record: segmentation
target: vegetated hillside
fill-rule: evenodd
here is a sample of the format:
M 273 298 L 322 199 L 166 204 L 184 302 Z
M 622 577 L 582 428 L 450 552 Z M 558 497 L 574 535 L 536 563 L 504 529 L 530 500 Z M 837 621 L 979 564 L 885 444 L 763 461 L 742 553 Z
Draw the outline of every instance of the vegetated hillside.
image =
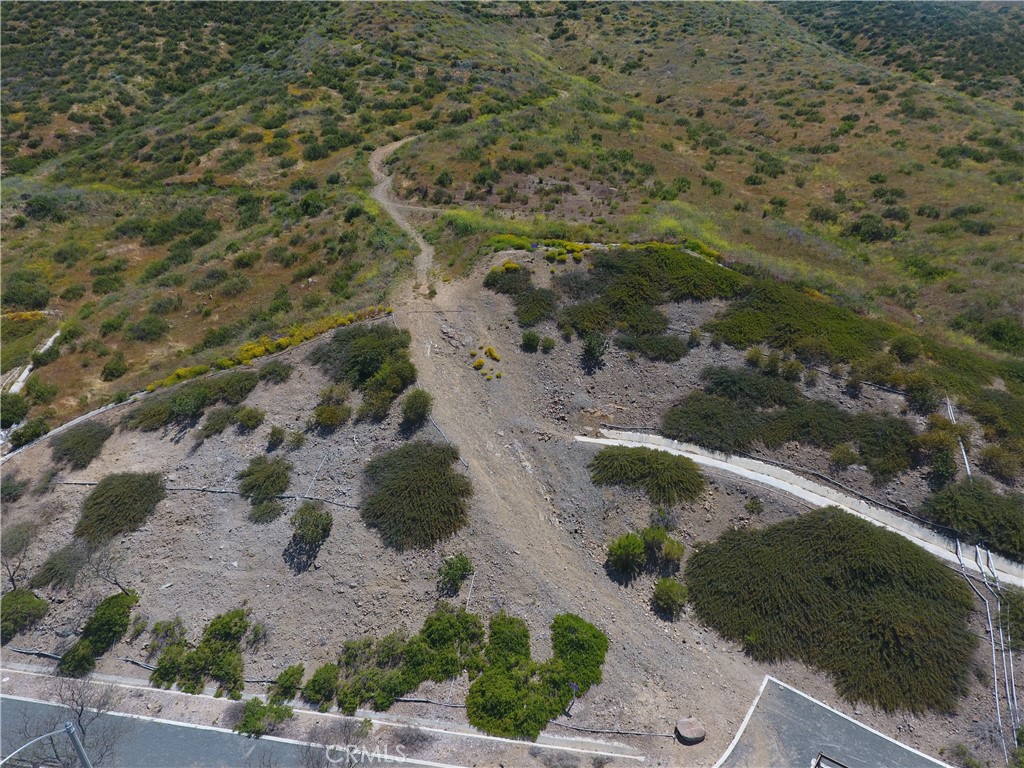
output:
M 863 3 L 857 6 L 841 3 L 795 3 L 780 4 L 782 11 L 845 51 L 860 54 L 887 65 L 892 64 L 926 82 L 941 78 L 956 89 L 974 96 L 1001 96 L 1019 99 L 1024 78 L 1019 52 L 1024 44 L 1024 11 L 1015 3 L 991 4 L 983 7 L 978 4 L 919 3 L 905 8 L 887 3 Z
M 292 324 L 386 302 L 390 285 L 412 256 L 413 246 L 369 198 L 368 152 L 395 137 L 424 134 L 400 151 L 398 183 L 410 200 L 426 207 L 473 210 L 439 218 L 434 235 L 457 274 L 474 255 L 480 233 L 507 232 L 609 241 L 701 239 L 732 262 L 796 281 L 864 309 L 996 355 L 1022 352 L 1020 246 L 1015 227 L 1024 159 L 1018 113 L 1019 81 L 975 55 L 981 45 L 966 36 L 950 58 L 966 63 L 930 84 L 877 57 L 845 56 L 803 15 L 772 6 L 545 4 L 510 5 L 261 5 L 252 13 L 232 5 L 5 5 L 0 12 L 7 54 L 3 97 L 4 311 L 58 310 L 61 316 L 3 320 L 3 371 L 24 363 L 37 343 L 62 325 L 61 344 L 43 360 L 30 395 L 31 417 L 47 416 L 48 426 L 185 366 L 211 364 L 248 340 L 284 333 Z M 1013 14 L 975 6 L 943 12 L 940 28 L 977 22 L 1009 29 Z M 998 94 L 973 82 L 1002 77 Z M 929 41 L 944 39 L 932 24 L 919 27 Z M 1014 54 L 1020 42 L 1009 32 L 999 39 Z M 491 220 L 476 214 L 491 210 L 518 218 Z

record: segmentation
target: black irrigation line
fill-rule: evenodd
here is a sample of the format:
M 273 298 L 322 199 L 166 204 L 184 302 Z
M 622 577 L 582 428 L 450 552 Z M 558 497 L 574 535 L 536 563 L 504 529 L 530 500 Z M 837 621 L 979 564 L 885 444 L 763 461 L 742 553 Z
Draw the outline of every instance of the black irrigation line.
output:
M 304 500 L 317 501 L 348 509 L 359 509 L 358 505 L 353 505 L 324 498 L 305 495 L 290 495 L 277 495 L 272 498 L 283 500 Z M 196 487 L 166 487 L 165 491 L 176 492 L 193 492 L 232 495 L 242 495 L 239 490 L 202 488 Z M 99 482 L 73 481 L 59 481 L 54 484 L 78 486 L 96 486 Z
M 675 734 L 668 734 L 652 732 L 639 732 L 610 729 L 593 729 L 570 725 L 553 720 L 549 720 L 548 724 L 558 726 L 581 732 L 597 734 L 608 734 L 652 737 L 675 738 Z
M 420 703 L 434 705 L 443 707 L 463 709 L 467 708 L 465 704 L 445 703 L 423 698 L 411 698 L 399 697 L 395 699 L 396 702 L 411 703 Z

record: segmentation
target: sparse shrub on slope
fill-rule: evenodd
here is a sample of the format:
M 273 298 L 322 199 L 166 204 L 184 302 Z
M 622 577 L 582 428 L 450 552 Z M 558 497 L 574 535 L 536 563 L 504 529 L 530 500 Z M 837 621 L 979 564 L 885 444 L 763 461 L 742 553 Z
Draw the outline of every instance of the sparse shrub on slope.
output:
M 126 428 L 153 431 L 172 424 L 187 425 L 194 423 L 201 417 L 207 408 L 219 402 L 235 405 L 240 405 L 259 382 L 257 373 L 249 371 L 234 371 L 214 377 L 186 382 L 170 391 L 151 396 L 127 414 L 122 421 Z
M 321 501 L 304 501 L 290 519 L 290 523 L 293 529 L 293 535 L 284 553 L 284 558 L 296 572 L 305 571 L 313 564 L 323 544 L 330 535 L 333 525 L 333 518 L 330 512 L 324 509 Z
M 24 396 L 17 393 L 3 392 L 0 396 L 0 427 L 5 429 L 15 425 L 22 421 L 27 414 L 30 406 Z
M 688 458 L 653 449 L 618 446 L 609 446 L 602 449 L 589 464 L 592 480 L 597 485 L 621 485 L 645 490 L 653 503 L 662 505 L 673 504 L 679 501 L 694 501 L 704 491 L 705 483 L 703 476 L 695 463 Z
M 408 356 L 408 349 L 411 339 L 410 333 L 383 325 L 371 326 L 354 326 L 338 330 L 329 342 L 315 349 L 308 358 L 336 382 L 347 381 L 363 393 L 363 401 L 358 416 L 380 421 L 387 417 L 391 404 L 403 390 L 416 381 L 416 370 Z
M 293 716 L 292 708 L 282 704 L 266 703 L 256 696 L 245 703 L 241 719 L 233 728 L 237 732 L 257 738 L 268 733 L 273 733 L 285 721 Z
M 294 699 L 302 689 L 302 680 L 305 673 L 304 664 L 297 664 L 288 667 L 279 674 L 272 686 L 269 693 L 269 703 L 274 704 L 281 704 L 286 703 Z
M 438 571 L 438 590 L 441 595 L 450 597 L 456 595 L 464 581 L 473 574 L 473 566 L 468 556 L 460 552 L 444 560 Z
M 482 666 L 481 652 L 485 635 L 483 624 L 478 616 L 443 602 L 425 620 L 421 631 L 410 637 L 401 632 L 389 634 L 375 642 L 369 639 L 346 643 L 341 656 L 341 681 L 337 696 L 339 708 L 350 715 L 362 704 L 368 704 L 378 711 L 388 710 L 397 698 L 411 692 L 428 679 L 441 682 L 461 674 L 466 669 L 474 676 Z
M 721 315 L 703 326 L 734 347 L 745 348 L 753 344 L 765 343 L 780 349 L 796 349 L 813 343 L 821 350 L 829 362 L 849 362 L 880 350 L 886 339 L 895 334 L 896 328 L 886 323 L 857 315 L 849 309 L 809 296 L 790 286 L 779 283 L 763 281 L 756 284 L 747 296 L 731 304 Z
M 562 713 L 575 695 L 583 696 L 591 686 L 600 683 L 602 666 L 607 650 L 607 639 L 601 631 L 577 616 L 570 614 L 557 615 L 551 626 L 553 655 L 549 661 L 539 664 L 530 659 L 528 630 L 522 620 L 500 614 L 492 617 L 490 638 L 485 652 L 490 664 L 473 682 L 467 696 L 467 713 L 471 724 L 491 734 L 505 737 L 535 739 L 548 723 Z
M 762 662 L 796 658 L 831 673 L 839 693 L 849 701 L 863 701 L 890 711 L 901 709 L 951 711 L 967 689 L 967 675 L 976 640 L 966 626 L 973 604 L 968 586 L 928 553 L 903 538 L 830 506 L 761 530 L 726 531 L 716 542 L 695 548 L 685 572 L 690 598 L 699 619 L 726 637 L 742 643 L 747 653 Z
M 968 543 L 977 543 L 1002 553 L 1019 562 L 1024 560 L 1024 494 L 1016 492 L 999 493 L 991 482 L 984 478 L 979 477 L 952 484 L 928 497 L 918 510 L 918 514 L 941 525 L 948 526 L 956 530 L 961 538 Z
M 322 712 L 326 712 L 335 702 L 337 696 L 339 669 L 338 664 L 325 664 L 317 669 L 302 689 L 302 697 L 304 701 L 315 706 Z
M 82 508 L 82 514 L 75 528 L 75 536 L 84 540 L 94 547 L 101 545 L 118 535 L 135 531 L 142 525 L 166 494 L 162 477 L 156 473 L 120 473 L 104 477 L 86 498 Z
M 714 367 L 704 371 L 704 391 L 692 392 L 663 415 L 661 433 L 670 438 L 725 452 L 747 451 L 756 441 L 774 449 L 790 441 L 830 450 L 846 443 L 856 443 L 859 462 L 864 464 L 878 483 L 887 482 L 899 474 L 917 465 L 920 459 L 920 442 L 908 420 L 883 414 L 850 414 L 831 403 L 810 399 L 798 392 L 793 384 L 780 378 L 756 371 Z
M 80 539 L 76 540 L 49 555 L 30 580 L 29 584 L 33 589 L 48 586 L 55 588 L 64 588 L 69 590 L 74 587 L 78 574 L 88 561 L 90 550 L 89 545 Z
M 55 463 L 66 463 L 73 469 L 79 470 L 84 469 L 99 455 L 105 442 L 113 433 L 113 428 L 97 422 L 86 422 L 70 428 L 51 439 L 52 458 Z
M 261 455 L 252 459 L 247 468 L 238 474 L 240 494 L 251 501 L 254 506 L 262 503 L 271 501 L 286 490 L 290 482 L 290 474 L 292 470 L 292 464 L 284 458 L 270 458 Z
M 468 512 L 468 500 L 472 493 L 472 487 L 468 478 L 456 472 L 452 465 L 459 459 L 458 450 L 452 446 L 415 440 L 367 462 L 364 472 L 369 491 L 361 511 L 364 522 L 378 530 L 385 543 L 398 549 L 427 548 L 449 537 L 465 524 Z
M 29 589 L 15 589 L 3 594 L 0 604 L 0 643 L 5 644 L 11 640 L 16 634 L 30 628 L 46 615 L 49 605 L 46 600 L 38 597 Z
M 406 397 L 402 405 L 402 428 L 406 431 L 413 431 L 422 425 L 430 415 L 433 402 L 433 397 L 426 390 L 419 388 L 414 388 Z
M 81 637 L 61 658 L 58 668 L 61 673 L 69 676 L 80 677 L 89 673 L 95 668 L 95 659 L 109 650 L 121 640 L 128 628 L 131 608 L 140 600 L 135 592 L 121 592 L 105 599 L 96 608 L 84 627 Z
M 243 607 L 215 616 L 206 627 L 199 645 L 191 651 L 184 639 L 183 633 L 175 632 L 163 648 L 155 669 L 150 677 L 152 684 L 158 687 L 167 688 L 176 683 L 183 692 L 194 694 L 201 693 L 208 677 L 218 683 L 216 695 L 226 694 L 232 699 L 240 699 L 244 686 L 241 648 L 243 639 L 249 628 L 249 611 Z

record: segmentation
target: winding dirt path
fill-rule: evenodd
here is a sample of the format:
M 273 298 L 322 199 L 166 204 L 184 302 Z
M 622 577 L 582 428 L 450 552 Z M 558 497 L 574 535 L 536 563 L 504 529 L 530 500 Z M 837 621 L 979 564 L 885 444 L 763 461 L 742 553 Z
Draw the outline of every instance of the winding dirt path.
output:
M 393 198 L 392 179 L 386 168 L 386 163 L 393 153 L 405 144 L 420 137 L 410 136 L 377 148 L 371 155 L 369 162 L 370 169 L 375 181 L 371 195 L 394 220 L 414 241 L 421 250 L 415 260 L 416 275 L 419 282 L 423 283 L 427 280 L 435 252 L 433 248 L 405 216 L 402 210 L 404 206 Z

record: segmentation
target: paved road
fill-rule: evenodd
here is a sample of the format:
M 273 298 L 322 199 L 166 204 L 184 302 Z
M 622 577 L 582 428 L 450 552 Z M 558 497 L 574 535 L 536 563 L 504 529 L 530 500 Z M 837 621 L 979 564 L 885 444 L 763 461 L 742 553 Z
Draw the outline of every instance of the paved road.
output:
M 674 441 L 655 435 L 613 430 L 601 430 L 604 438 L 577 437 L 577 441 L 611 445 L 653 448 L 689 458 L 698 464 L 729 473 L 767 487 L 772 487 L 817 506 L 838 506 L 846 511 L 905 537 L 941 559 L 959 568 L 955 542 L 932 530 L 885 509 L 880 508 L 776 466 L 752 459 L 712 452 L 693 445 Z M 1017 586 L 1024 585 L 1024 565 L 996 555 L 992 555 L 996 575 L 1002 582 Z M 973 560 L 965 556 L 967 569 L 979 572 L 981 570 Z
M 857 722 L 771 677 L 766 677 L 758 697 L 732 744 L 714 768 L 762 768 L 766 766 L 812 766 L 820 753 L 830 759 L 829 765 L 841 765 L 850 768 L 941 768 L 945 764 L 873 730 Z
M 434 249 L 404 215 L 400 209 L 406 207 L 393 198 L 391 177 L 386 171 L 385 162 L 397 149 L 419 136 L 411 136 L 378 148 L 372 153 L 369 161 L 370 169 L 375 181 L 372 196 L 388 213 L 394 220 L 415 242 L 421 251 L 416 257 L 415 262 L 417 279 L 422 283 L 426 281 L 434 256 Z
M 107 764 L 124 768 L 239 768 L 246 766 L 272 765 L 282 767 L 303 765 L 303 743 L 270 737 L 249 738 L 221 728 L 191 725 L 164 720 L 109 713 L 105 718 L 120 718 L 130 721 L 131 726 Z M 0 695 L 0 716 L 5 724 L 19 723 L 27 717 L 50 723 L 61 716 L 62 707 L 47 703 Z M 458 768 L 445 764 L 411 759 L 394 752 L 389 756 L 368 746 L 365 752 L 355 749 L 350 752 L 351 764 L 362 765 L 404 764 L 437 768 Z M 0 731 L 2 754 L 6 756 L 21 744 L 16 742 L 15 728 L 8 726 Z M 330 755 L 337 760 L 336 765 L 345 765 L 343 750 L 336 750 Z M 103 722 L 102 717 L 93 727 Z

